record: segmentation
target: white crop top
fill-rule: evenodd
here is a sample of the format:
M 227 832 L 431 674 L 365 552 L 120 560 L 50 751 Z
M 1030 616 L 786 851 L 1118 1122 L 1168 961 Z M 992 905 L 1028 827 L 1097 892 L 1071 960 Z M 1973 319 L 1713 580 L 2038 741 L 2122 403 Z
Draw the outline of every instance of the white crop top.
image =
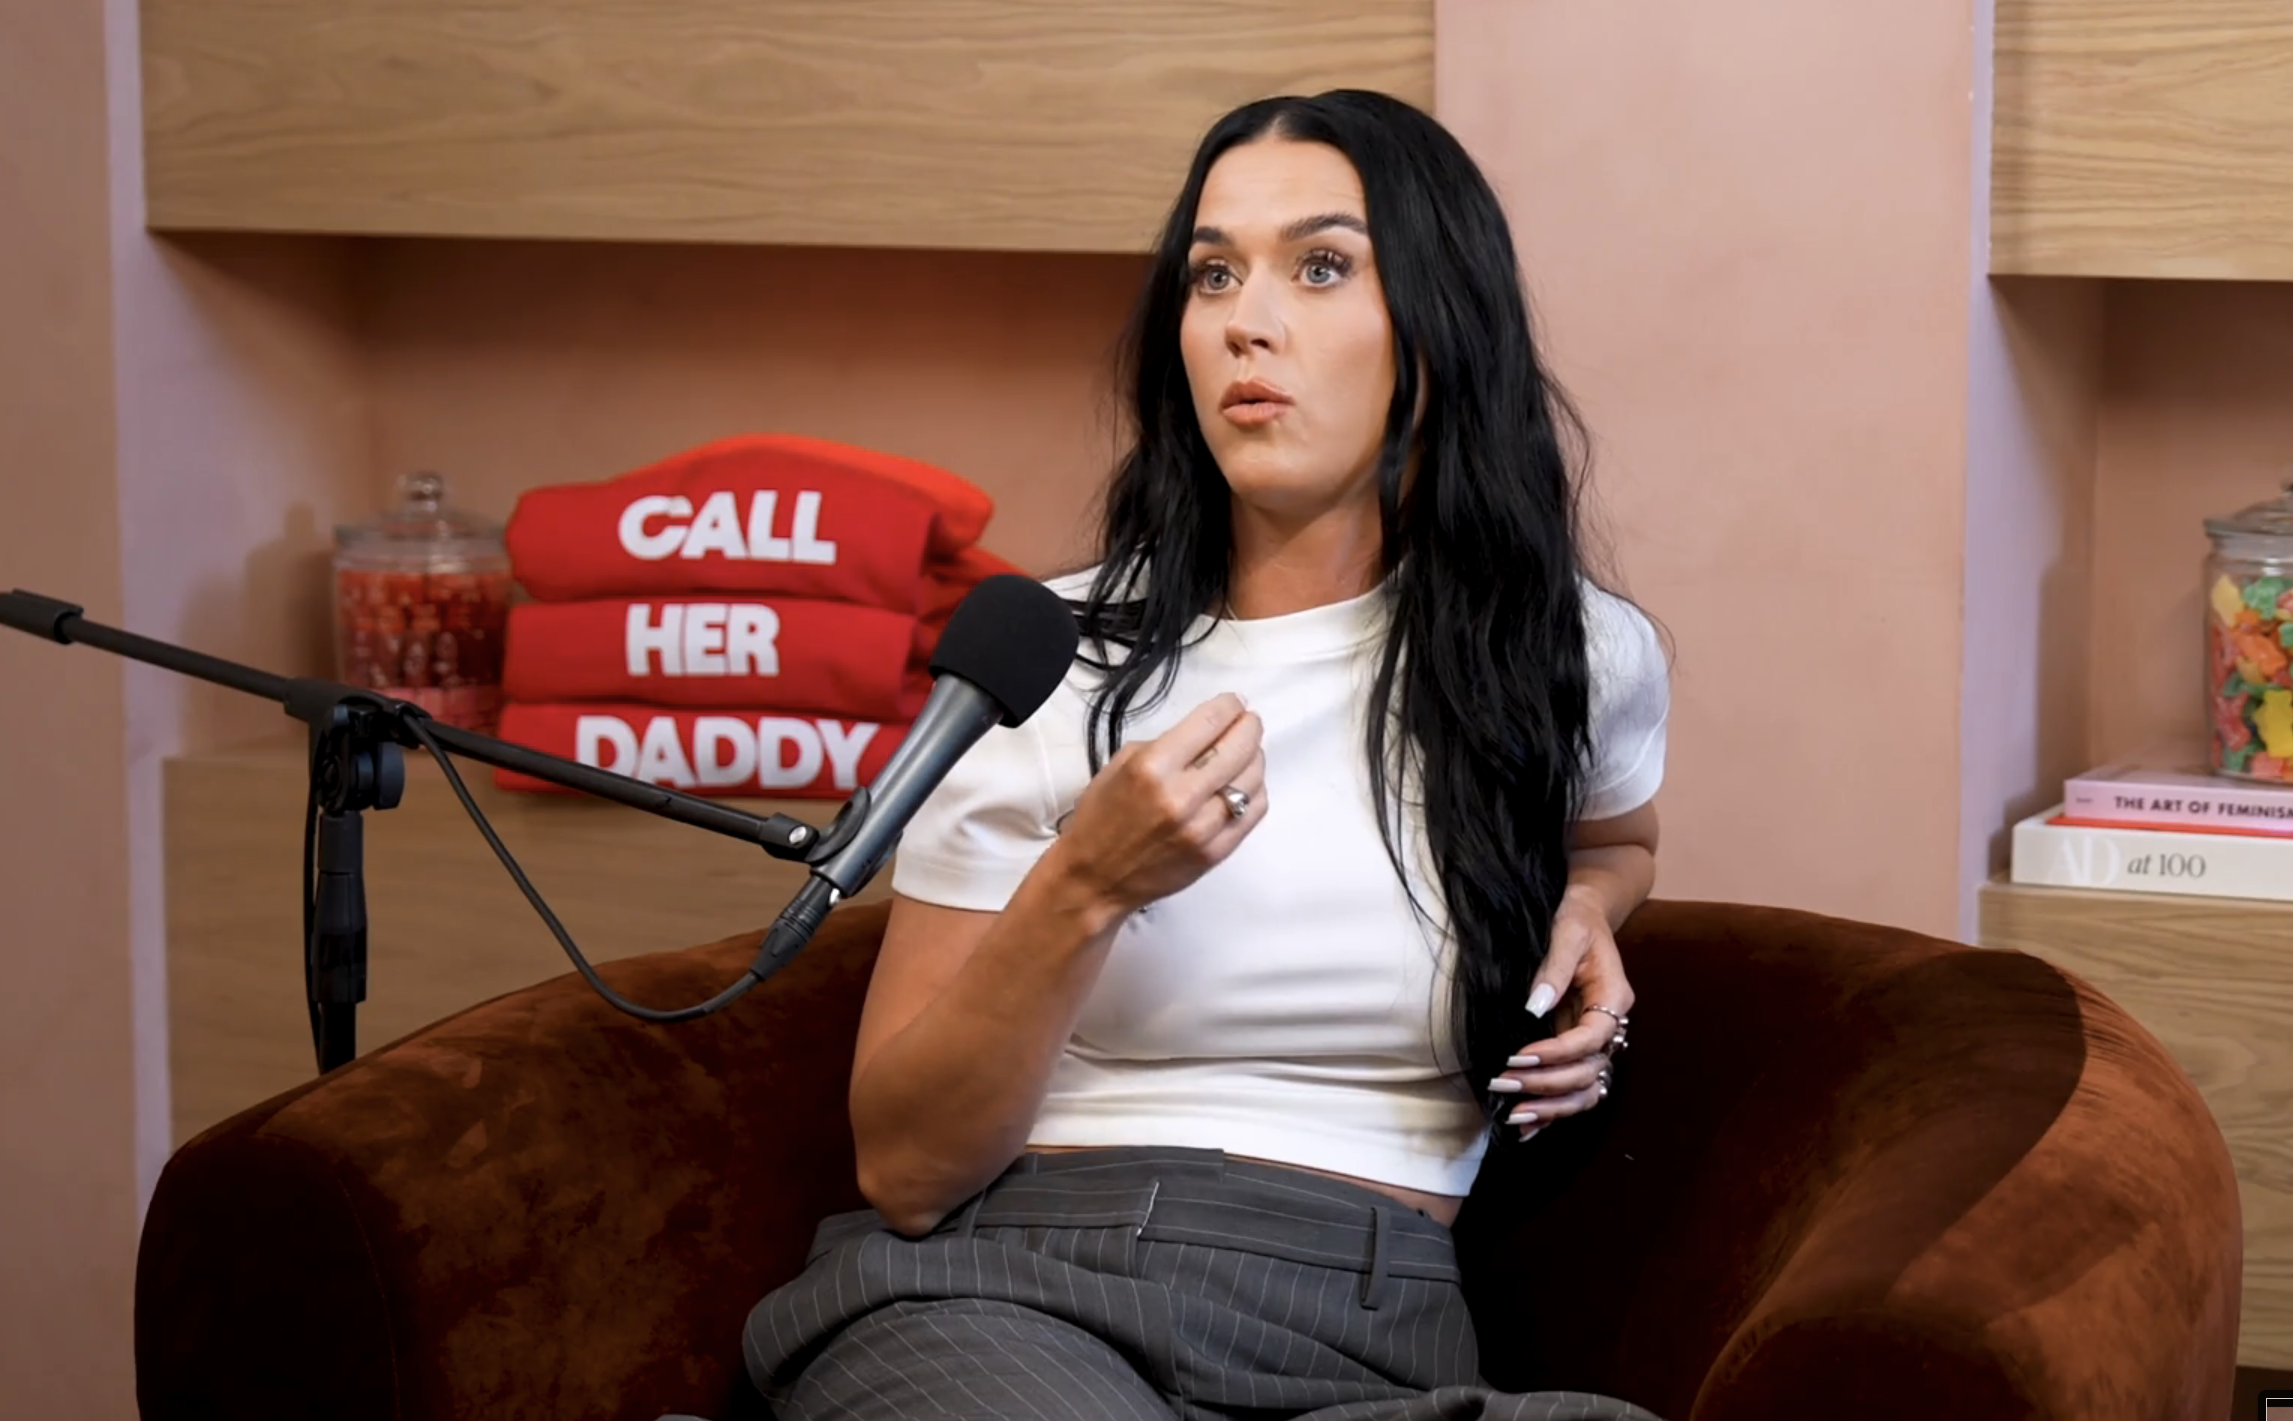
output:
M 1213 1148 L 1456 1197 L 1468 1193 L 1487 1144 L 1475 1083 L 1463 1080 L 1448 1042 L 1447 937 L 1413 911 L 1379 836 L 1364 753 L 1365 713 L 1382 616 L 1376 594 L 1271 619 L 1197 623 L 1169 693 L 1125 726 L 1125 741 L 1151 739 L 1208 697 L 1236 691 L 1263 720 L 1268 813 L 1228 858 L 1184 891 L 1135 914 L 1119 931 L 1051 1081 L 1029 1143 L 1070 1146 L 1165 1145 Z M 901 839 L 891 881 L 902 896 L 965 910 L 1001 911 L 1088 782 L 1087 697 L 1099 674 L 1080 664 L 1024 726 L 992 729 L 926 802 Z M 1587 585 L 1593 757 L 1584 818 L 1608 818 L 1649 802 L 1663 777 L 1669 672 L 1650 623 L 1627 603 Z M 1403 848 L 1421 868 L 1419 899 L 1438 926 L 1441 904 L 1428 857 L 1403 825 Z M 1047 584 L 1074 599 L 1088 586 L 1088 572 Z

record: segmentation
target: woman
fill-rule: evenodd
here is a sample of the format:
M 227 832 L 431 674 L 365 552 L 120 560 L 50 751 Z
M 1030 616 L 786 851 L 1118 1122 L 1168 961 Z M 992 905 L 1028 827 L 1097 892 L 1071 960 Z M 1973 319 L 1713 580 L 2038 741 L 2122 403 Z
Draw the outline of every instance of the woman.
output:
M 905 833 L 890 920 L 857 1039 L 849 1097 L 865 1211 L 825 1222 L 805 1273 L 757 1306 L 747 1334 L 748 1367 L 781 1416 L 1646 1417 L 1624 1403 L 1571 1393 L 1499 1397 L 1482 1388 L 1447 1231 L 1493 1136 L 1509 1148 L 1603 1100 L 1632 999 L 1611 935 L 1651 888 L 1668 697 L 1665 660 L 1645 619 L 1582 572 L 1555 393 L 1533 349 L 1509 232 L 1495 197 L 1458 144 L 1425 114 L 1378 94 L 1342 92 L 1246 105 L 1208 133 L 1159 245 L 1127 349 L 1137 434 L 1108 491 L 1100 562 L 1052 585 L 1077 605 L 1085 650 L 1063 688 L 1022 728 L 990 732 Z

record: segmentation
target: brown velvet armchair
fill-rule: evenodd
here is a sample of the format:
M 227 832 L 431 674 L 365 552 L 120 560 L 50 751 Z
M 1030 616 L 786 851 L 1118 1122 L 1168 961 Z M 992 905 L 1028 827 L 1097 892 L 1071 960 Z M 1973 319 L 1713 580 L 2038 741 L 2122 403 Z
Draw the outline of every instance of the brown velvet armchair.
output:
M 1655 901 L 1633 918 L 1623 944 L 1640 998 L 1612 1100 L 1485 1167 L 1457 1229 L 1490 1381 L 1503 1387 L 1579 1387 L 1631 1398 L 1676 1421 L 1759 1421 L 1803 1417 L 2222 1421 L 2230 1405 L 2241 1267 L 2238 1195 L 2224 1143 L 2194 1088 L 2153 1039 L 2096 992 L 2036 959 L 1783 910 Z M 145 1418 L 378 1418 L 760 1416 L 740 1367 L 740 1325 L 756 1298 L 796 1271 L 816 1219 L 858 1204 L 843 1102 L 848 1051 L 885 910 L 850 904 L 788 969 L 719 1018 L 658 1028 L 621 1016 L 570 975 L 468 1010 L 215 1127 L 177 1152 L 160 1180 L 143 1235 L 135 1304 L 138 1389 Z M 749 937 L 606 967 L 617 989 L 659 1005 L 699 1000 L 733 978 L 751 954 Z

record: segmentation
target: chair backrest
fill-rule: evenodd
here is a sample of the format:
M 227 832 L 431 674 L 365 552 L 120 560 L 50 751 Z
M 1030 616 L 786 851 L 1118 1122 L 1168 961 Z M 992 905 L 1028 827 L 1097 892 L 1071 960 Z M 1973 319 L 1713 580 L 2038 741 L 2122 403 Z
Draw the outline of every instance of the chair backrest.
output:
M 1621 942 L 1636 994 L 1630 1043 L 1603 1108 L 1492 1154 L 1457 1230 L 1490 1377 L 1503 1385 L 1577 1386 L 1627 1396 L 1670 1418 L 1810 1414 L 1929 1415 L 1955 1404 L 1959 1415 L 2220 1416 L 2229 1404 L 2239 1284 L 2238 1196 L 2225 1145 L 2192 1084 L 2150 1036 L 2091 988 L 2035 958 L 1788 910 L 1658 901 L 1634 917 Z

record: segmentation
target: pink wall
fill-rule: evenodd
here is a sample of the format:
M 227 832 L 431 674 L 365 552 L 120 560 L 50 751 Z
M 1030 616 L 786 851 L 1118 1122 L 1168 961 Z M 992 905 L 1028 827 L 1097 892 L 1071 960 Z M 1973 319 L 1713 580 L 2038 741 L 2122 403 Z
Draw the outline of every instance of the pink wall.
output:
M 135 1409 L 129 1352 L 136 1217 L 133 984 L 128 946 L 122 674 L 111 659 L 0 630 L 0 968 L 0 1365 L 0 1408 L 15 1416 L 127 1418 Z M 15 0 L 0 8 L 0 382 L 0 588 L 24 587 L 81 602 L 100 621 L 120 616 L 119 496 L 115 478 L 104 105 L 105 41 L 102 10 L 61 0 Z
M 1548 349 L 1601 439 L 1597 478 L 1612 514 L 1629 589 L 1669 626 L 1680 647 L 1660 893 L 1783 903 L 1956 935 L 1961 897 L 1959 763 L 1972 211 L 1970 94 L 1976 57 L 1968 4 L 1840 5 L 1810 0 L 1719 6 L 1676 0 L 1600 5 L 1522 5 L 1509 0 L 1440 0 L 1436 13 L 1438 110 L 1497 180 L 1518 230 Z

